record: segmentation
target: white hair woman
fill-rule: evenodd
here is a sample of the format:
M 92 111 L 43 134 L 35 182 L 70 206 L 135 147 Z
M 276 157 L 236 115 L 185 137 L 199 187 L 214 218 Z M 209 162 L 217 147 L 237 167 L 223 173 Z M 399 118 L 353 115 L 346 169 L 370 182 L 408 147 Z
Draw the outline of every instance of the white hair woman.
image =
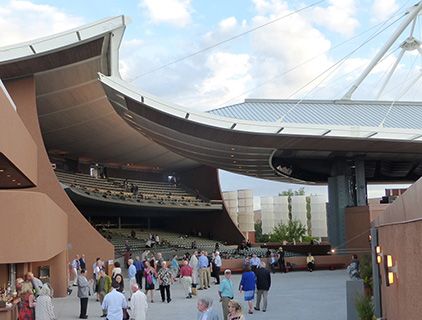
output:
M 50 288 L 48 284 L 44 284 L 39 291 L 39 295 L 36 300 L 35 311 L 35 318 L 38 320 L 52 320 L 56 319 L 54 312 L 54 309 L 51 298 L 51 292 Z

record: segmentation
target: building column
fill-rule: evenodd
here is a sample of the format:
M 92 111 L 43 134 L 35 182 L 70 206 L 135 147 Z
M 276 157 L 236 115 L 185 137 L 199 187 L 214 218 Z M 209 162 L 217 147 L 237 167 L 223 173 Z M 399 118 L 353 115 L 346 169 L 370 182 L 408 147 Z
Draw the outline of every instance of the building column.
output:
M 345 159 L 340 159 L 335 162 L 332 168 L 332 176 L 328 178 L 328 195 L 329 201 L 327 207 L 327 219 L 328 235 L 331 245 L 335 248 L 345 248 L 345 207 L 354 205 L 354 185 L 350 167 Z
M 367 204 L 367 191 L 365 175 L 365 170 L 364 161 L 362 160 L 358 160 L 356 161 L 355 162 L 355 177 L 356 199 L 356 205 L 359 206 L 366 206 Z

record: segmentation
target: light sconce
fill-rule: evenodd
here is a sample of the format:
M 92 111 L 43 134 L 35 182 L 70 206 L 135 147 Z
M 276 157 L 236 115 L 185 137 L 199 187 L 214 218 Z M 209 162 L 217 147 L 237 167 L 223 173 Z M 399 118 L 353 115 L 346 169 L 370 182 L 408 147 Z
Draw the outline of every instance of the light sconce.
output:
M 395 278 L 397 278 L 398 271 L 397 262 L 394 266 L 393 257 L 390 255 L 384 255 L 384 266 L 386 278 L 386 285 L 387 287 L 395 283 Z
M 376 249 L 376 260 L 378 264 L 381 264 L 382 262 L 382 254 L 383 256 L 381 249 L 381 247 L 380 246 L 376 246 L 375 251 Z

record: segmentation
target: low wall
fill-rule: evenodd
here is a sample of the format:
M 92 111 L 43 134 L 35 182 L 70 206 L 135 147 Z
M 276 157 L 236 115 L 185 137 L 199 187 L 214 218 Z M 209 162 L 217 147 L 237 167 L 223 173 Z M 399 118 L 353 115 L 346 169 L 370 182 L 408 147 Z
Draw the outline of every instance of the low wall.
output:
M 330 269 L 330 267 L 337 269 L 344 268 L 349 264 L 351 260 L 349 255 L 326 255 L 324 256 L 314 256 L 315 260 L 316 269 Z M 242 272 L 243 259 L 223 259 L 223 263 L 222 265 L 221 272 L 224 272 L 225 269 L 229 269 L 235 272 Z M 299 257 L 291 257 L 285 258 L 286 263 L 288 262 L 293 265 L 295 269 L 306 269 L 306 257 L 304 256 Z M 262 261 L 266 262 L 267 266 L 269 265 L 269 258 L 261 258 L 261 262 Z

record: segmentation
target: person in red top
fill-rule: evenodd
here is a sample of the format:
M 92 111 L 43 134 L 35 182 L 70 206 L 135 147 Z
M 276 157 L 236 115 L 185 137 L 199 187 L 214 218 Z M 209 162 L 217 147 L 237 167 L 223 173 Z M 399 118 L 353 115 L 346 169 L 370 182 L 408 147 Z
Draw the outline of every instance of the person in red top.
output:
M 191 297 L 192 299 L 192 267 L 190 267 L 187 260 L 183 260 L 182 265 L 180 269 L 180 275 L 182 284 L 184 288 L 186 294 L 186 298 L 190 299 Z

